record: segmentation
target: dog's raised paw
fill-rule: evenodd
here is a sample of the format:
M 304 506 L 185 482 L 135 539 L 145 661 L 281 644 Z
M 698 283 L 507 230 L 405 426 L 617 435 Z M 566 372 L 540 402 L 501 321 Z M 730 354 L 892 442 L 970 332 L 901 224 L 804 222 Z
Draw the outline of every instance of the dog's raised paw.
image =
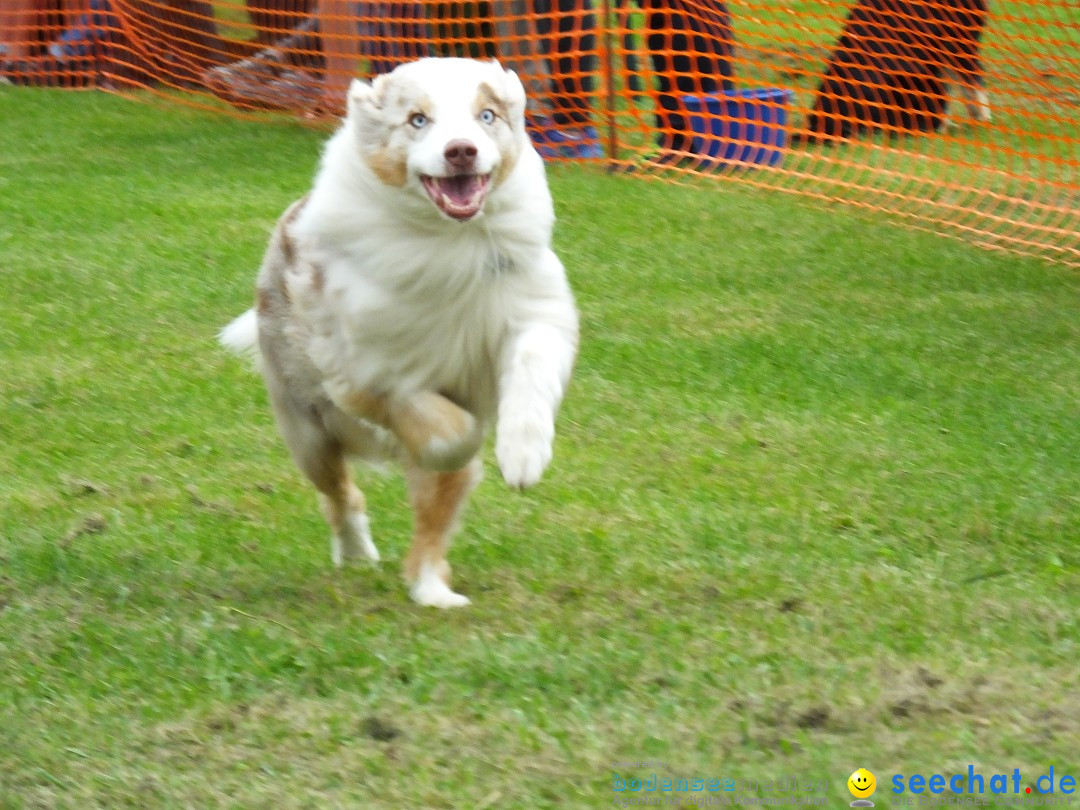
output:
M 497 434 L 496 447 L 496 457 L 504 480 L 511 488 L 523 489 L 532 486 L 538 482 L 552 457 L 552 448 L 553 428 L 545 425 L 525 423 L 517 425 L 501 427 Z

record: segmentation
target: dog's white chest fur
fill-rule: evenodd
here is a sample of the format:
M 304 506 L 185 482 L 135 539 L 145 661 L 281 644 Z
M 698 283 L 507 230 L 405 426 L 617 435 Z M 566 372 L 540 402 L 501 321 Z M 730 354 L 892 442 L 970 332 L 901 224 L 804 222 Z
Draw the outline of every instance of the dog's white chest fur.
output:
M 490 245 L 471 239 L 420 239 L 413 239 L 407 255 L 394 255 L 372 240 L 358 239 L 342 256 L 326 256 L 322 281 L 310 271 L 290 278 L 290 292 L 306 327 L 309 355 L 326 376 L 345 379 L 356 388 L 380 393 L 430 390 L 442 392 L 485 419 L 493 416 L 498 352 L 515 317 L 513 304 L 523 280 L 512 278 L 514 263 Z M 312 251 L 317 256 L 328 251 Z

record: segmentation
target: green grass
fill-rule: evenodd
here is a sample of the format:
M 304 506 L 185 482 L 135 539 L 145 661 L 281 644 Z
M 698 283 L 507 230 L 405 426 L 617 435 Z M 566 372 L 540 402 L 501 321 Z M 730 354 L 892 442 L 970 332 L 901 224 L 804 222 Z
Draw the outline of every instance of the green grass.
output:
M 657 758 L 675 775 L 764 780 L 787 775 L 826 781 L 829 806 L 847 806 L 846 776 L 861 765 L 877 774 L 881 806 L 892 774 L 965 772 L 1080 775 L 1080 620 L 1080 282 L 1074 271 L 902 230 L 884 220 L 733 183 L 692 189 L 561 166 L 550 171 L 560 222 L 557 238 L 582 310 L 582 355 L 560 420 L 555 462 L 541 485 L 523 496 L 505 490 L 490 460 L 452 554 L 457 582 L 475 606 L 449 614 L 410 605 L 396 570 L 410 530 L 398 476 L 363 476 L 384 565 L 335 572 L 316 503 L 277 439 L 259 379 L 215 345 L 215 330 L 249 304 L 253 275 L 273 220 L 309 184 L 323 134 L 288 124 L 263 124 L 112 97 L 0 88 L 0 353 L 0 807 L 194 807 L 535 808 L 611 806 L 612 761 Z

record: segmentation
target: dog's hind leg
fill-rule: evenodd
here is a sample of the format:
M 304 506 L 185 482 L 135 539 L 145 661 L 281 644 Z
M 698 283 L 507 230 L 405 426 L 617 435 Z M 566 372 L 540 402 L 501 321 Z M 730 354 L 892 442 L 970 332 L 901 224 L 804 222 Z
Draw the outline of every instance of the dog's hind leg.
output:
M 481 468 L 479 460 L 475 458 L 462 469 L 445 472 L 436 472 L 412 465 L 405 471 L 410 500 L 414 515 L 414 534 L 411 549 L 404 566 L 405 579 L 409 583 L 411 596 L 418 604 L 443 608 L 459 607 L 469 604 L 468 598 L 453 591 L 449 586 L 450 567 L 446 557 L 453 531 L 469 493 L 480 478 Z
M 320 489 L 319 497 L 321 510 L 332 530 L 332 562 L 339 567 L 361 559 L 379 562 L 380 555 L 371 537 L 369 522 L 365 509 L 365 498 L 350 478 L 347 462 L 341 457 L 342 474 L 337 482 L 326 491 Z
M 970 117 L 979 122 L 988 123 L 992 121 L 992 114 L 989 96 L 981 80 L 977 79 L 974 83 L 965 83 L 961 81 L 958 85 L 958 90 Z
M 279 407 L 279 425 L 283 436 L 298 466 L 312 482 L 318 491 L 321 511 L 332 531 L 332 560 L 335 565 L 340 566 L 362 559 L 379 562 L 379 553 L 372 540 L 362 492 L 355 486 L 346 456 L 340 444 L 319 425 L 297 414 L 284 414 Z
M 356 391 L 341 383 L 326 385 L 327 391 L 336 405 L 345 412 L 378 425 L 392 432 L 403 445 L 414 463 L 429 470 L 453 471 L 464 467 L 477 452 L 484 438 L 484 427 L 468 412 L 439 393 L 421 390 L 408 396 L 373 395 Z

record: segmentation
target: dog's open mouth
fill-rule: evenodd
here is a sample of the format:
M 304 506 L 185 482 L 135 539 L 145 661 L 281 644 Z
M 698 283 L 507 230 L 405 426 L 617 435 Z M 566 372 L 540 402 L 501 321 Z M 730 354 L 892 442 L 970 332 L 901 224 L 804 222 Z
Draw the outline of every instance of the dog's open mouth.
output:
M 482 208 L 491 184 L 491 175 L 461 174 L 443 177 L 434 177 L 423 174 L 420 178 L 432 202 L 443 212 L 454 219 L 467 220 L 475 216 Z

